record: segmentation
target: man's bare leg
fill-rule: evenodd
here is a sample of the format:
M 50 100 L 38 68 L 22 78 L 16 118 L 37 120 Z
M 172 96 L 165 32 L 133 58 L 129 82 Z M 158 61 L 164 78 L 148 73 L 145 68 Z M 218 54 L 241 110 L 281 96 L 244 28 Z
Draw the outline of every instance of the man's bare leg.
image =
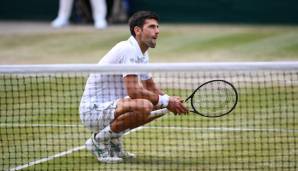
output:
M 113 122 L 111 124 L 111 130 L 114 132 L 120 132 L 124 131 L 128 129 L 133 129 L 143 125 L 159 117 L 150 117 L 150 113 L 154 108 L 153 104 L 149 101 L 145 99 L 123 99 L 117 102 L 117 108 L 115 112 L 115 118 Z

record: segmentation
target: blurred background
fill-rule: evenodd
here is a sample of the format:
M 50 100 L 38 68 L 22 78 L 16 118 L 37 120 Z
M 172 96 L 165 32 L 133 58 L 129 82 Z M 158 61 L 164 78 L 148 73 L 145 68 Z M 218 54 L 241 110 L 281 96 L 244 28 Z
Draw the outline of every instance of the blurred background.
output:
M 243 0 L 239 1 L 235 0 L 189 0 L 185 1 L 175 0 L 123 0 L 125 4 L 123 8 L 127 8 L 128 15 L 139 10 L 151 10 L 156 11 L 164 22 L 237 22 L 244 23 L 242 22 L 265 23 L 298 23 L 298 1 L 294 0 Z M 29 20 L 50 21 L 55 17 L 58 7 L 58 0 L 45 0 L 41 1 L 37 0 L 28 0 L 24 1 L 14 0 L 4 1 L 0 7 L 0 19 L 5 20 Z M 76 22 L 80 22 L 79 10 L 73 10 L 72 20 Z M 117 0 L 106 0 L 109 10 L 108 17 L 110 17 L 112 7 Z M 82 1 L 86 1 L 87 4 L 89 0 L 76 0 L 74 4 L 78 4 Z
M 70 25 L 59 29 L 51 27 L 51 22 L 56 18 L 60 0 L 29 0 L 25 1 L 12 0 L 3 2 L 0 7 L 0 64 L 60 63 L 96 63 L 113 45 L 122 40 L 126 40 L 130 35 L 126 24 L 130 14 L 140 10 L 151 10 L 157 12 L 161 19 L 160 25 L 161 32 L 157 48 L 151 50 L 151 62 L 182 62 L 205 61 L 262 61 L 285 60 L 298 60 L 298 1 L 292 0 L 244 0 L 240 1 L 232 0 L 190 0 L 186 1 L 170 0 L 106 0 L 107 8 L 106 19 L 109 27 L 102 29 L 93 29 L 92 8 L 89 0 L 74 0 L 70 18 Z

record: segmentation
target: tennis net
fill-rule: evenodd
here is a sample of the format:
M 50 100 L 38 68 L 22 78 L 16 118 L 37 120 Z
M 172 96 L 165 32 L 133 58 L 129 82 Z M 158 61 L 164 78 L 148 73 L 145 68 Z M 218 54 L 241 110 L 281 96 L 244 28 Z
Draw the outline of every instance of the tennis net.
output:
M 223 171 L 258 170 L 294 171 L 298 169 L 298 62 L 250 62 L 248 63 L 214 63 L 172 64 L 120 65 L 22 65 L 0 66 L 0 137 L 0 170 L 144 170 L 199 170 L 208 171 L 219 170 Z M 194 114 L 178 116 L 169 113 L 145 125 L 132 130 L 124 135 L 123 142 L 126 150 L 136 154 L 136 158 L 126 159 L 122 163 L 110 164 L 99 163 L 96 159 L 84 146 L 85 142 L 92 134 L 80 121 L 79 106 L 86 82 L 90 74 L 113 75 L 124 73 L 147 73 L 151 73 L 158 86 L 168 94 L 180 96 L 185 99 L 190 93 L 200 85 L 209 80 L 220 79 L 228 81 L 236 87 L 239 97 L 237 106 L 232 113 L 218 118 L 209 118 Z M 107 80 L 105 86 L 110 87 L 116 84 Z

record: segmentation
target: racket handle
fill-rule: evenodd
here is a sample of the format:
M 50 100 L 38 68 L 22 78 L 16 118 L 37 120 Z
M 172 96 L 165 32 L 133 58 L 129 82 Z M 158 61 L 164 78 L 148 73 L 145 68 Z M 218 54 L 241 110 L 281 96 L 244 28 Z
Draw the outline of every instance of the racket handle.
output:
M 161 116 L 168 112 L 168 109 L 167 108 L 163 108 L 163 109 L 156 110 L 151 112 L 150 115 L 150 117 L 156 117 Z

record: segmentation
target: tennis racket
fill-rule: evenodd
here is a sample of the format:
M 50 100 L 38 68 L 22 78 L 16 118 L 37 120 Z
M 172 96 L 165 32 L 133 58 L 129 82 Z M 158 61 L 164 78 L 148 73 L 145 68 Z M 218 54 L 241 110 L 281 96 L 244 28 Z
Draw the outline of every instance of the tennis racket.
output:
M 188 98 L 186 98 L 184 102 L 189 102 L 191 107 L 190 112 L 203 116 L 208 117 L 220 117 L 230 113 L 234 110 L 237 104 L 238 100 L 238 94 L 236 89 L 233 84 L 227 81 L 223 80 L 212 80 L 199 85 Z M 168 108 L 164 108 L 154 111 L 150 114 L 152 117 L 161 116 L 168 112 Z

